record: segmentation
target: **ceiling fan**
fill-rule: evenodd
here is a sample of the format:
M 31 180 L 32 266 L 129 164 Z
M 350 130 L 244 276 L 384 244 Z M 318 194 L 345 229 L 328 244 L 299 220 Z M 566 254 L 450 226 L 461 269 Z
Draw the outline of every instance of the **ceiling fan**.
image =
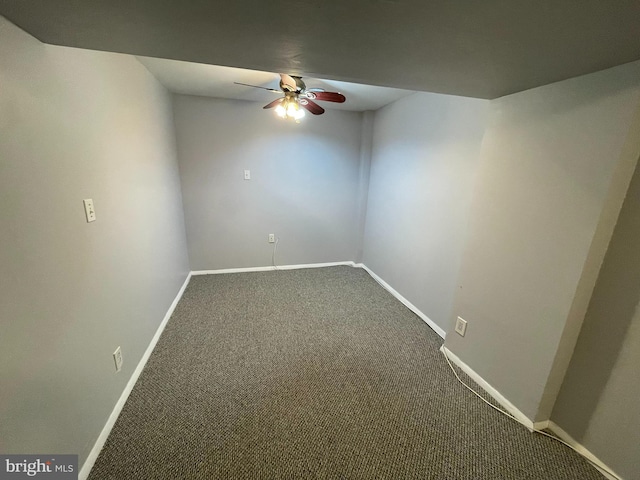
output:
M 283 118 L 291 118 L 299 122 L 304 115 L 304 108 L 315 115 L 320 115 L 325 112 L 324 108 L 317 104 L 314 100 L 342 103 L 346 100 L 345 96 L 337 92 L 328 92 L 318 88 L 307 88 L 301 77 L 284 74 L 280 74 L 281 78 L 279 84 L 281 90 L 236 82 L 235 84 L 258 88 L 285 95 L 269 103 L 262 108 L 266 109 L 275 108 L 278 115 Z

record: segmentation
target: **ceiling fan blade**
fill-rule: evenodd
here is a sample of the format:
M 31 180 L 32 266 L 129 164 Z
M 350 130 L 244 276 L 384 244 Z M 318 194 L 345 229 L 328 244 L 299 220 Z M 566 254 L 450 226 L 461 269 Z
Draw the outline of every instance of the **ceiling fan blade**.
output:
M 283 93 L 281 92 L 283 91 L 270 88 L 259 86 L 242 83 L 238 82 L 234 82 L 234 84 L 236 84 L 250 87 L 263 89 L 266 90 L 278 93 Z
M 271 102 L 263 107 L 263 109 L 267 109 L 276 107 L 278 105 L 284 101 L 284 96 L 283 98 L 279 98 Z
M 324 113 L 326 111 L 322 107 L 311 100 L 306 98 L 301 98 L 300 97 L 299 102 L 303 107 L 304 108 L 310 112 L 315 115 L 320 115 Z
M 339 93 L 335 92 L 313 92 L 316 100 L 334 102 L 338 103 L 342 103 L 346 100 L 345 96 Z
M 306 89 L 307 92 L 322 92 L 326 91 L 322 88 L 319 88 L 316 87 L 312 88 Z
M 286 91 L 294 92 L 297 91 L 298 87 L 296 81 L 292 76 L 285 74 L 280 74 L 281 79 L 280 84 L 281 88 Z

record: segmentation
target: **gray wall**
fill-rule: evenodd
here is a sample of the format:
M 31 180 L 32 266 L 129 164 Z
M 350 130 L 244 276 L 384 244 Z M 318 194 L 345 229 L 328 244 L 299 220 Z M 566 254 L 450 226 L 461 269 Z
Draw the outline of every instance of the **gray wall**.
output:
M 640 478 L 640 383 L 638 373 L 640 358 L 640 166 L 638 165 L 612 237 L 569 368 L 552 414 L 552 420 L 623 477 L 629 479 Z
M 79 453 L 83 463 L 133 371 L 187 275 L 188 264 L 169 96 L 153 77 L 132 57 L 41 44 L 0 17 L 0 366 L 0 451 L 7 453 Z M 98 219 L 89 225 L 85 220 L 82 198 L 93 198 Z M 118 344 L 123 348 L 124 369 L 116 374 L 111 356 Z
M 273 111 L 264 111 L 258 103 L 178 95 L 173 100 L 191 270 L 199 270 L 267 266 L 271 265 L 272 245 L 267 242 L 268 233 L 275 233 L 279 239 L 276 262 L 280 265 L 350 261 L 355 259 L 360 240 L 359 230 L 359 184 L 361 159 L 360 155 L 362 114 L 333 110 L 297 124 L 277 118 Z M 243 169 L 251 170 L 251 180 L 243 180 Z
M 359 215 L 358 224 L 358 246 L 354 261 L 359 264 L 363 262 L 364 239 L 366 224 L 370 174 L 373 143 L 373 135 L 375 111 L 364 111 L 362 119 L 361 141 L 360 152 L 360 173 L 358 181 L 358 211 Z
M 446 331 L 451 314 L 456 282 L 468 220 L 468 212 L 481 143 L 488 111 L 488 101 L 428 93 L 419 93 L 400 99 L 375 113 L 372 156 L 364 246 L 363 263 L 422 311 L 428 317 Z
M 187 243 L 193 270 L 270 265 L 272 246 L 265 241 L 268 233 L 279 235 L 279 264 L 313 263 L 360 259 L 445 330 L 457 314 L 470 321 L 465 339 L 449 332 L 447 346 L 532 419 L 550 409 L 563 377 L 638 151 L 637 113 L 640 100 L 640 62 L 488 102 L 433 94 L 415 94 L 372 114 L 332 111 L 297 126 L 285 123 L 252 103 L 176 95 L 172 112 L 170 95 L 131 57 L 44 45 L 0 18 L 0 225 L 0 356 L 0 451 L 80 453 L 82 463 L 188 272 Z M 640 183 L 636 174 L 603 266 L 576 350 L 552 418 L 625 477 L 638 477 L 638 384 L 635 373 L 640 343 L 637 245 Z M 94 198 L 98 221 L 86 224 L 81 199 Z M 114 372 L 111 353 L 121 344 L 126 365 L 120 374 Z M 177 133 L 187 238 L 174 141 L 174 120 Z M 242 180 L 243 169 L 251 169 L 252 180 Z
M 484 138 L 467 242 L 465 247 L 453 317 L 460 315 L 470 323 L 463 339 L 450 329 L 446 342 L 449 348 L 532 420 L 547 420 L 576 340 L 594 283 L 637 157 L 629 154 L 630 127 L 640 99 L 640 62 L 505 97 L 491 102 L 490 120 Z

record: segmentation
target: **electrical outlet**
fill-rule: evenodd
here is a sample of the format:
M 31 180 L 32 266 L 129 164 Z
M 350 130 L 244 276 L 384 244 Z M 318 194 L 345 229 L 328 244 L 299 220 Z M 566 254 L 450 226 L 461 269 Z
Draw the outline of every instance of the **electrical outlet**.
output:
M 269 234 L 268 237 L 268 242 L 271 243 L 275 243 L 275 234 Z
M 250 170 L 246 170 L 248 169 L 244 170 L 244 179 L 246 180 L 250 180 L 251 178 Z
M 461 318 L 462 317 L 457 317 L 455 328 L 455 332 L 464 337 L 466 332 L 467 325 L 467 321 Z
M 113 355 L 116 371 L 117 372 L 121 371 L 123 362 L 121 347 L 119 346 L 113 354 Z

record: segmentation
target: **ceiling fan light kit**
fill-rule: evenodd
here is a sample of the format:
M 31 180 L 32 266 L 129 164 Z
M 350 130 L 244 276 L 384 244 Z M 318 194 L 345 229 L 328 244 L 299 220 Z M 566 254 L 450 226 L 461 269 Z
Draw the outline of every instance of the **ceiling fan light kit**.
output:
M 305 115 L 304 109 L 315 115 L 320 115 L 325 112 L 324 108 L 313 101 L 315 100 L 342 103 L 347 99 L 343 95 L 337 92 L 328 92 L 317 88 L 307 89 L 301 77 L 284 74 L 280 74 L 280 90 L 235 82 L 237 84 L 266 90 L 284 94 L 284 96 L 273 101 L 263 107 L 265 109 L 275 108 L 275 112 L 278 117 L 285 119 L 291 119 L 298 123 Z
M 300 103 L 298 97 L 289 96 L 285 96 L 285 98 L 277 105 L 275 109 L 275 113 L 281 118 L 287 119 L 291 118 L 298 122 L 305 116 L 304 110 L 300 108 Z

